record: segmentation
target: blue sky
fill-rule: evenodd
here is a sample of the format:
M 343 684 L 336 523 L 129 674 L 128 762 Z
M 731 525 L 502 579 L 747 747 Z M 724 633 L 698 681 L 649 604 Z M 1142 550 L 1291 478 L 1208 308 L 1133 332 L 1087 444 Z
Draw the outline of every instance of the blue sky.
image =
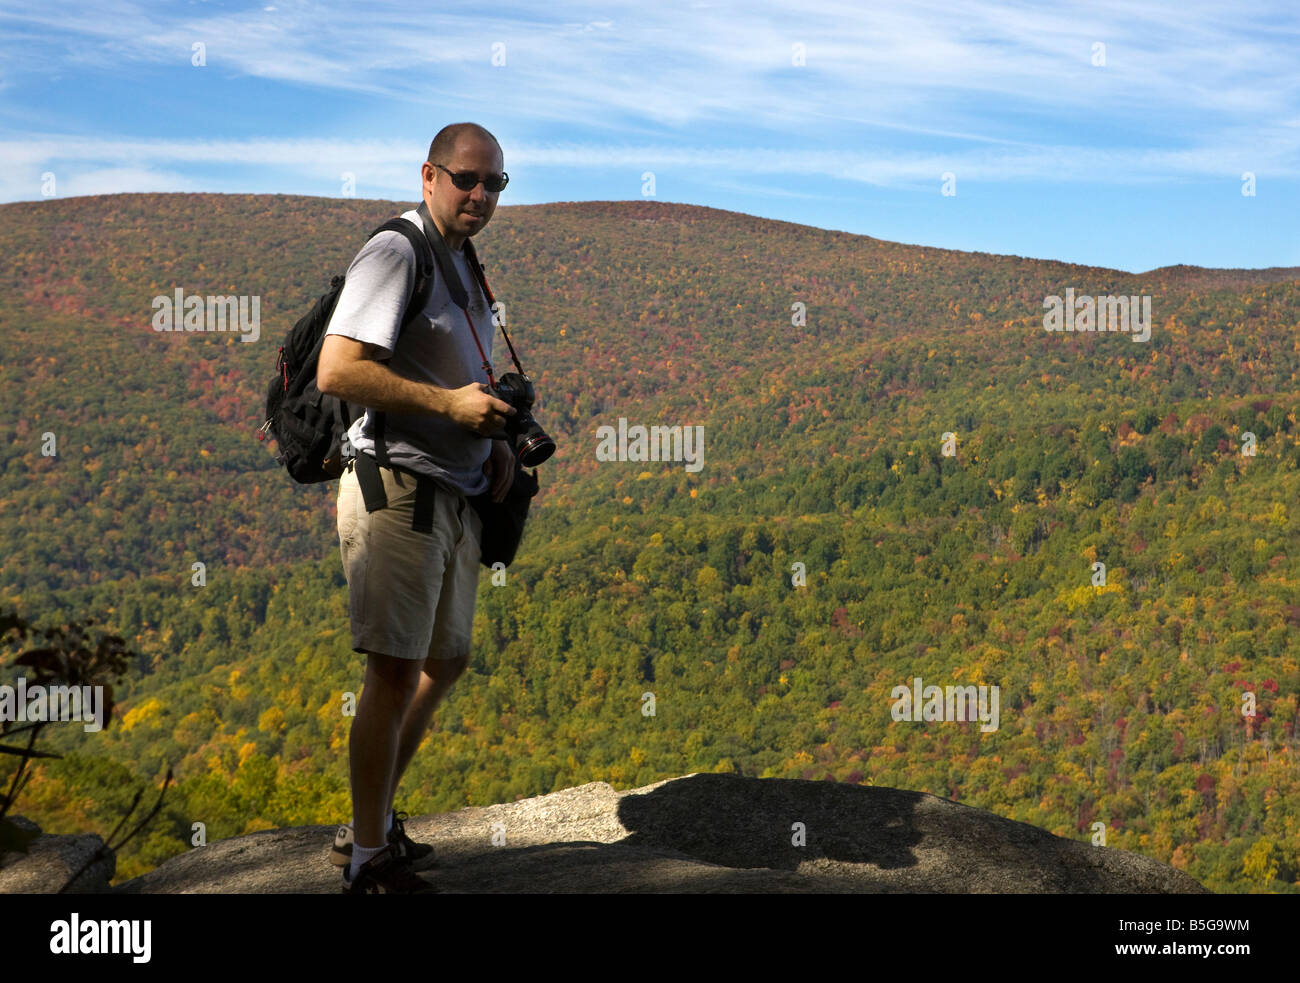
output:
M 0 201 L 42 200 L 42 174 L 55 175 L 55 197 L 139 191 L 255 192 L 342 197 L 344 171 L 354 175 L 357 197 L 418 201 L 420 165 L 433 135 L 443 124 L 471 119 L 498 135 L 511 181 L 499 205 L 642 198 L 643 172 L 654 172 L 656 200 L 698 204 L 895 241 L 1084 263 L 1134 271 L 1178 263 L 1222 267 L 1300 266 L 1300 5 L 1279 3 L 1003 2 L 577 3 L 207 3 L 41 3 L 0 1 Z M 1255 196 L 1242 195 L 1244 172 L 1255 174 Z M 205 65 L 195 65 L 195 44 L 203 44 Z M 947 172 L 957 193 L 941 194 Z

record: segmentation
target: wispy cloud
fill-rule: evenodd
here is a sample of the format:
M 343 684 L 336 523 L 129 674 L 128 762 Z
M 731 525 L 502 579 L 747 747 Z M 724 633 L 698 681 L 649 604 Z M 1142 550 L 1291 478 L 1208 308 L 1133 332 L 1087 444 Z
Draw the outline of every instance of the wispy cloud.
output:
M 1279 126 L 1236 148 L 1200 147 L 1164 150 L 1125 147 L 1041 146 L 976 147 L 945 152 L 807 150 L 794 147 L 726 147 L 657 145 L 595 146 L 578 143 L 514 143 L 502 140 L 508 168 L 558 169 L 567 172 L 673 169 L 697 174 L 704 186 L 736 189 L 736 178 L 778 176 L 787 179 L 784 192 L 769 190 L 763 193 L 794 195 L 801 179 L 833 180 L 882 187 L 934 187 L 944 172 L 952 172 L 964 181 L 1015 181 L 1088 182 L 1135 185 L 1181 179 L 1235 181 L 1245 168 L 1276 178 L 1299 176 L 1300 127 Z M 131 175 L 134 186 L 114 190 L 177 190 L 181 172 L 167 169 L 189 165 L 282 172 L 288 179 L 338 185 L 344 171 L 354 175 L 369 197 L 413 198 L 419 185 L 418 171 L 428 146 L 420 142 L 303 139 L 209 140 L 95 140 L 47 136 L 30 140 L 0 141 L 0 198 L 34 197 L 42 173 L 68 174 L 69 184 L 82 172 Z M 158 184 L 149 186 L 150 174 L 157 175 Z
M 0 1 L 0 201 L 39 197 L 40 174 L 55 171 L 61 191 L 122 177 L 122 190 L 175 190 L 185 182 L 208 189 L 336 194 L 345 171 L 356 175 L 358 195 L 409 200 L 417 193 L 419 163 L 438 125 L 473 118 L 498 132 L 512 176 L 510 203 L 630 194 L 642 169 L 674 172 L 660 187 L 727 192 L 730 206 L 762 212 L 767 202 L 826 201 L 851 188 L 936 192 L 940 175 L 951 170 L 965 189 L 975 182 L 1022 188 L 1029 182 L 1171 192 L 1179 183 L 1214 182 L 1229 196 L 1244 170 L 1257 174 L 1271 192 L 1300 177 L 1300 10 L 1286 0 L 1225 7 L 1217 0 L 1068 0 L 1050 5 L 1019 0 L 959 0 L 646 3 L 610 0 L 596 8 L 571 0 L 547 4 L 282 2 L 245 6 Z M 204 45 L 206 65 L 191 65 L 194 44 Z M 844 182 L 830 196 L 808 183 Z
M 58 186 L 58 196 L 63 197 L 82 196 L 138 192 L 191 192 L 205 190 L 194 178 L 178 173 L 139 167 L 119 167 L 70 173 L 64 182 Z
M 983 100 L 985 119 L 1006 108 L 1150 120 L 1157 105 L 1185 115 L 1295 112 L 1295 40 L 1300 30 L 1293 7 L 1256 4 L 1226 8 L 1220 3 L 1065 2 L 1048 7 L 1016 2 L 915 2 L 905 5 L 809 0 L 794 8 L 770 3 L 672 5 L 610 0 L 593 21 L 587 5 L 560 0 L 543 17 L 526 7 L 441 4 L 432 10 L 395 2 L 279 4 L 272 8 L 204 13 L 201 8 L 148 8 L 131 3 L 0 5 L 0 36 L 11 71 L 49 72 L 49 49 L 65 64 L 121 71 L 136 63 L 188 66 L 194 42 L 205 44 L 209 68 L 311 86 L 412 99 L 429 105 L 482 91 L 495 50 L 506 59 L 494 83 L 518 102 L 517 111 L 558 118 L 578 107 L 602 119 L 613 113 L 677 124 L 738 117 L 777 127 L 799 122 L 809 110 L 850 114 L 863 111 L 887 125 L 918 119 L 920 109 L 937 128 L 959 133 L 973 101 Z M 1106 67 L 1091 64 L 1092 44 L 1106 44 Z M 803 46 L 803 66 L 792 65 L 795 44 Z

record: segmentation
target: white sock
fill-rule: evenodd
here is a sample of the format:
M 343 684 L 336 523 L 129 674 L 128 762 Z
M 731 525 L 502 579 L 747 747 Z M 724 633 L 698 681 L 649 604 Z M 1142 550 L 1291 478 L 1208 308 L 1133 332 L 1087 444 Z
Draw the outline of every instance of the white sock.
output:
M 349 868 L 349 880 L 352 881 L 356 879 L 362 865 L 379 853 L 386 849 L 387 845 L 371 848 L 363 847 L 354 842 L 351 862 Z

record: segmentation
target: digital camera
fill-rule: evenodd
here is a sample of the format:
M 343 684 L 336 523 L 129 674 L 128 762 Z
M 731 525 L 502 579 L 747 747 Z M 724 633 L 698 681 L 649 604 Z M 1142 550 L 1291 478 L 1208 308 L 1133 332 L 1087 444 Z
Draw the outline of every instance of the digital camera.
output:
M 506 417 L 503 431 L 492 435 L 493 439 L 509 439 L 515 456 L 524 467 L 534 467 L 545 461 L 554 453 L 556 446 L 554 440 L 546 434 L 530 412 L 535 401 L 535 393 L 532 381 L 526 376 L 513 371 L 502 375 L 490 392 L 497 398 L 509 404 L 516 410 L 515 414 Z

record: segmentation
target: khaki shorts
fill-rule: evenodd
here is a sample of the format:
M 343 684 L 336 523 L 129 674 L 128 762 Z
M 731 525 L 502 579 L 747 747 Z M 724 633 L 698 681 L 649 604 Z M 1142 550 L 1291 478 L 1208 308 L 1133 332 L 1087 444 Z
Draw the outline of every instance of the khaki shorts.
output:
M 354 651 L 411 659 L 450 659 L 469 655 L 480 562 L 481 520 L 469 501 L 440 484 L 435 489 L 432 534 L 411 529 L 417 481 L 412 475 L 380 466 L 379 470 L 388 499 L 388 507 L 368 514 L 355 472 L 350 466 L 342 473 L 337 503 L 337 522 L 343 566 L 349 589 L 349 610 Z

